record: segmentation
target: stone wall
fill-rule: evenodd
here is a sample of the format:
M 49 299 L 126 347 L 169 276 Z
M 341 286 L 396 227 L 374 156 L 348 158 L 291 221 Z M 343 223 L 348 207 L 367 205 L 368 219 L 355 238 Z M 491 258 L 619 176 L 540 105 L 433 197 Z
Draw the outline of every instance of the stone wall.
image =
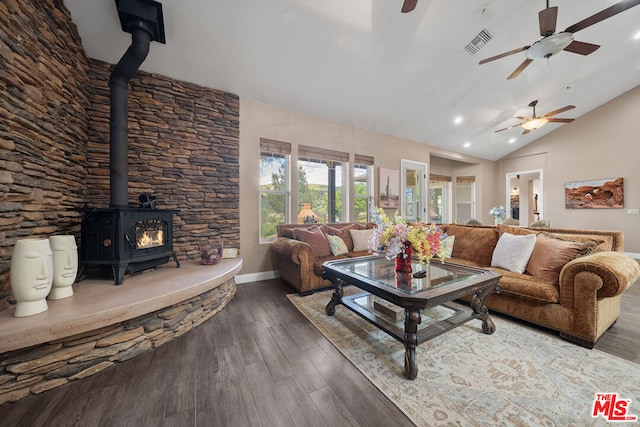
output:
M 16 240 L 29 237 L 46 237 L 56 234 L 80 234 L 80 209 L 86 204 L 93 207 L 109 207 L 109 100 L 108 83 L 111 65 L 85 57 L 77 30 L 62 0 L 7 0 L 0 3 L 0 310 L 7 307 L 6 300 L 10 290 L 9 270 L 12 251 Z M 156 194 L 159 207 L 181 210 L 174 220 L 174 249 L 181 260 L 198 257 L 197 245 L 205 240 L 221 240 L 229 247 L 239 247 L 239 98 L 235 95 L 139 71 L 130 82 L 129 99 L 129 202 L 136 205 L 139 194 Z M 150 55 L 161 54 L 152 44 Z
M 8 291 L 10 259 L 15 240 L 28 237 L 47 237 L 54 234 L 79 233 L 80 214 L 75 210 L 86 202 L 86 158 L 88 87 L 88 66 L 77 30 L 62 0 L 5 0 L 0 3 L 0 292 Z
M 155 348 L 193 329 L 212 317 L 226 306 L 236 292 L 236 282 L 232 279 L 211 290 L 191 299 L 152 313 L 86 333 L 73 336 L 27 349 L 7 353 L 0 355 L 0 404 L 17 401 L 31 394 L 38 394 L 73 381 L 93 375 L 119 362 L 123 362 Z
M 181 210 L 174 218 L 174 249 L 180 258 L 192 258 L 199 256 L 197 244 L 207 240 L 219 240 L 229 247 L 239 247 L 239 99 L 236 95 L 174 80 L 164 76 L 138 71 L 130 81 L 128 102 L 129 154 L 129 204 L 137 204 L 139 195 L 147 193 L 155 195 L 158 208 Z M 87 188 L 89 202 L 92 207 L 107 207 L 109 203 L 109 92 L 108 83 L 112 66 L 101 61 L 89 60 L 90 100 L 87 151 L 88 165 Z M 149 55 L 161 54 L 153 51 L 153 42 Z

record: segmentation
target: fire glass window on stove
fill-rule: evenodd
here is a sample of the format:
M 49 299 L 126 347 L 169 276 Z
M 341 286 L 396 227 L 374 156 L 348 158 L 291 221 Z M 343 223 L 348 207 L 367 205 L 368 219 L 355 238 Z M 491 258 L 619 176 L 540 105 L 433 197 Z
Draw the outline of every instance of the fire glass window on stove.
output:
M 143 249 L 164 246 L 166 243 L 166 238 L 168 227 L 167 222 L 162 220 L 143 220 L 136 223 L 135 227 L 136 245 L 136 249 Z

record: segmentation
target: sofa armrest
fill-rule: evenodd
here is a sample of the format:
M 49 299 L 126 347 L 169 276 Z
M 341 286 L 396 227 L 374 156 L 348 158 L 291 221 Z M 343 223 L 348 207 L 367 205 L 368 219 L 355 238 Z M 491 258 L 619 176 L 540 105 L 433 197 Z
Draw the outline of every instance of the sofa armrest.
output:
M 619 252 L 609 251 L 591 253 L 586 256 L 577 258 L 567 263 L 563 268 L 560 275 L 560 290 L 561 302 L 564 306 L 566 302 L 573 306 L 575 296 L 584 292 L 589 292 L 589 289 L 575 289 L 576 286 L 592 288 L 596 293 L 596 299 L 602 299 L 619 295 L 640 278 L 640 267 L 637 261 Z
M 271 250 L 279 257 L 299 265 L 314 259 L 313 248 L 305 242 L 284 237 L 278 237 L 271 243 Z

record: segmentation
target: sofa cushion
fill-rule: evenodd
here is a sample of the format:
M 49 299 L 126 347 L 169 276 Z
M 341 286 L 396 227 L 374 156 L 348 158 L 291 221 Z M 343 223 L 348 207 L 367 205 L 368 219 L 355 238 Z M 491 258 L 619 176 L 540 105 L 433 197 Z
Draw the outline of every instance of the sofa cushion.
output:
M 310 245 L 313 249 L 315 256 L 326 256 L 331 255 L 331 250 L 326 236 L 319 227 L 314 226 L 309 228 L 298 228 L 294 229 L 295 234 L 298 239 L 303 241 Z
M 522 273 L 525 271 L 536 242 L 536 236 L 532 234 L 528 235 L 515 235 L 505 232 L 500 237 L 495 248 L 492 258 L 491 267 L 500 267 L 516 273 Z
M 331 252 L 335 256 L 342 255 L 348 252 L 348 249 L 344 241 L 340 237 L 332 235 L 327 235 L 328 240 Z
M 350 230 L 357 230 L 361 229 L 361 225 L 356 223 L 350 224 L 340 228 L 328 226 L 326 227 L 326 231 L 328 235 L 337 236 L 343 240 L 347 247 L 348 251 L 353 251 L 354 246 Z
M 498 232 L 500 236 L 505 233 L 509 233 L 513 235 L 519 235 L 538 234 L 539 231 L 527 229 L 521 227 L 511 226 L 503 224 L 500 224 L 496 227 L 498 228 Z
M 484 266 L 490 266 L 493 252 L 498 240 L 498 233 L 496 228 L 492 227 L 467 226 L 463 225 L 449 225 L 446 230 L 447 234 L 455 236 L 455 242 L 452 253 L 452 258 L 460 258 L 471 261 L 477 265 Z
M 353 242 L 353 251 L 363 251 L 368 250 L 369 245 L 368 244 L 368 238 L 372 235 L 373 229 L 355 230 L 351 228 L 350 232 Z
M 528 264 L 526 270 L 530 274 L 538 278 L 554 283 L 559 283 L 560 272 L 566 263 L 579 256 L 586 254 L 591 248 L 595 248 L 596 242 L 570 240 L 565 238 L 561 238 L 545 233 L 539 233 L 536 237 L 536 241 L 535 246 Z
M 294 229 L 288 228 L 290 229 L 283 229 L 282 232 L 282 236 L 280 237 L 284 237 L 292 239 L 297 240 L 297 238 L 295 234 Z
M 502 275 L 500 282 L 502 289 L 502 293 L 509 295 L 544 303 L 559 303 L 559 285 L 525 274 L 519 274 L 500 268 L 491 267 L 492 270 Z

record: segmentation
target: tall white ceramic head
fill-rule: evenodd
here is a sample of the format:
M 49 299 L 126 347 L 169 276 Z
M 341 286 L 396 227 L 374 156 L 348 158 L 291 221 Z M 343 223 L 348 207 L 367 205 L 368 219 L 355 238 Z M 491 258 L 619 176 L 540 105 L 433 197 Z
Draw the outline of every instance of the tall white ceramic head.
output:
M 11 260 L 10 275 L 11 288 L 16 301 L 15 317 L 23 317 L 37 314 L 48 310 L 46 298 L 51 289 L 53 276 L 53 264 L 51 247 L 48 239 L 23 239 L 16 242 Z
M 72 286 L 76 278 L 78 267 L 78 253 L 74 235 L 62 235 L 60 236 L 53 236 L 49 237 L 50 244 L 53 256 L 53 279 L 51 292 L 48 294 L 48 299 L 53 300 L 66 298 L 73 295 L 73 290 Z

